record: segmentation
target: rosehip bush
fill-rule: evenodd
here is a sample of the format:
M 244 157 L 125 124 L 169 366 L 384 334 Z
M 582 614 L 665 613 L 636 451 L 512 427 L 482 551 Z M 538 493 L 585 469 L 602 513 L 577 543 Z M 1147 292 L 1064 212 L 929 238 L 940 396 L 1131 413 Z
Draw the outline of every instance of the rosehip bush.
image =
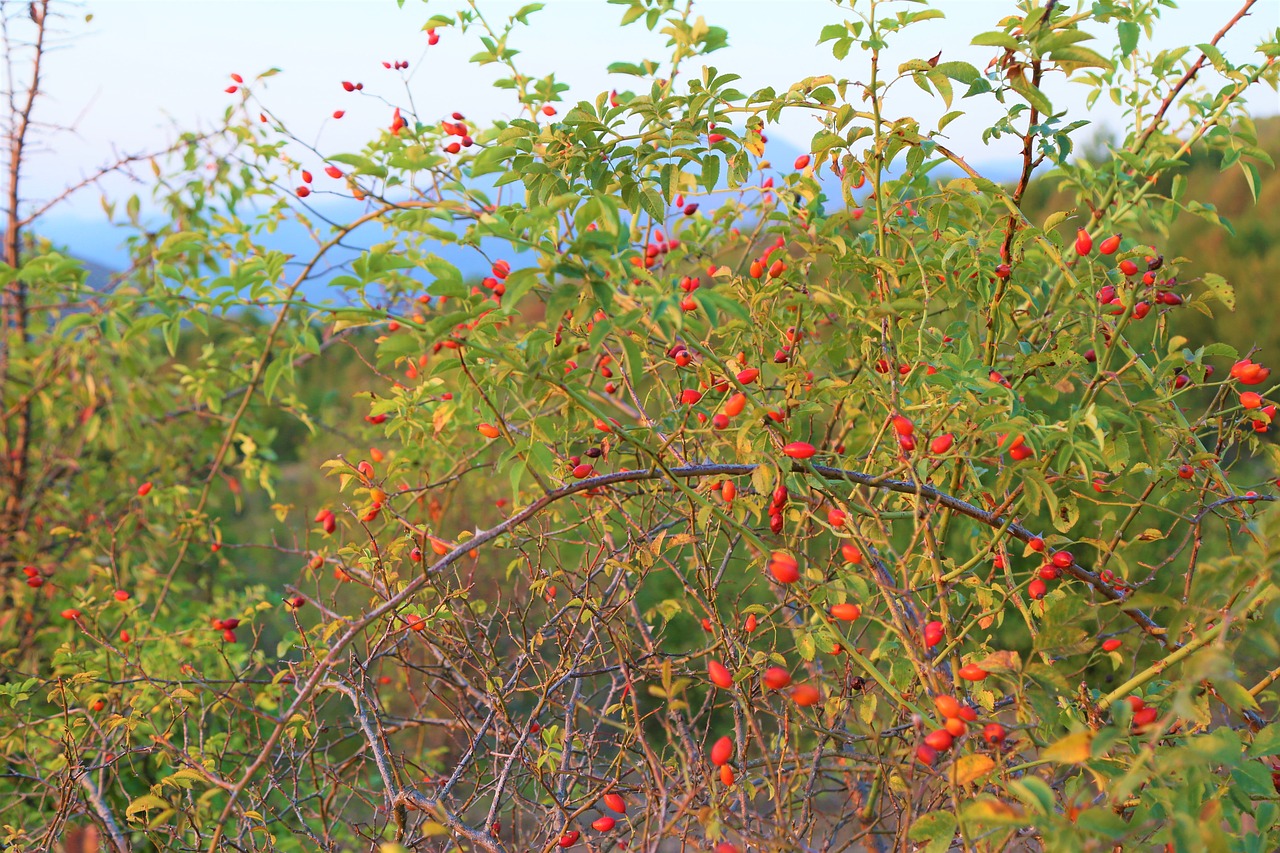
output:
M 973 41 L 991 53 L 985 68 L 943 55 L 886 66 L 881 52 L 904 32 L 955 11 L 947 4 L 854 2 L 816 35 L 848 72 L 745 93 L 709 60 L 728 35 L 676 0 L 615 0 L 624 22 L 668 37 L 667 60 L 612 65 L 634 85 L 590 94 L 523 72 L 516 44 L 536 36 L 538 3 L 502 20 L 472 2 L 426 19 L 424 43 L 474 41 L 476 65 L 500 65 L 517 114 L 504 122 L 415 112 L 410 92 L 372 81 L 332 81 L 334 119 L 375 102 L 384 119 L 356 153 L 308 146 L 275 120 L 265 79 L 233 76 L 226 129 L 185 140 L 154 188 L 162 224 L 125 204 L 136 264 L 107 291 L 87 291 L 77 262 L 39 241 L 7 258 L 4 574 L 3 842 L 14 850 L 46 850 L 73 825 L 92 826 L 103 848 L 174 850 L 715 849 L 1275 849 L 1280 732 L 1274 725 L 1277 631 L 1273 353 L 1170 334 L 1171 317 L 1231 307 L 1228 281 L 1190 277 L 1166 234 L 1177 213 L 1217 214 L 1178 192 L 1176 171 L 1189 151 L 1216 147 L 1256 174 L 1246 97 L 1278 81 L 1274 35 L 1245 61 L 1216 47 L 1254 3 L 1198 48 L 1155 51 L 1160 6 L 1026 2 Z M 1102 163 L 1072 156 L 1089 122 L 1054 105 L 1071 89 L 1123 104 L 1131 126 Z M 1018 177 L 1010 186 L 983 177 L 944 134 L 973 104 L 998 116 L 983 136 L 1015 153 Z M 805 154 L 771 160 L 770 128 L 783 116 L 805 115 L 818 127 Z M 327 457 L 321 480 L 284 476 L 280 433 Z M 1034 178 L 1075 199 L 1043 222 L 1024 216 L 1021 201 Z M 897 90 L 914 84 L 936 98 L 939 115 L 919 120 L 896 110 Z M 271 248 L 269 233 L 288 223 L 315 237 L 306 258 Z M 311 393 L 341 375 L 360 387 L 353 400 Z

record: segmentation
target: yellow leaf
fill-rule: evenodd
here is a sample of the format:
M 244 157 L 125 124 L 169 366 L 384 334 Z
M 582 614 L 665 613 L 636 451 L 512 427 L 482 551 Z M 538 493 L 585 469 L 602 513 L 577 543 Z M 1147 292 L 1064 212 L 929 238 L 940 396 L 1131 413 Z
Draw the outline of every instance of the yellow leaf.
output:
M 186 789 L 192 787 L 193 782 L 206 782 L 206 777 L 201 771 L 188 767 L 180 769 L 160 781 L 160 786 L 171 785 L 175 787 Z
M 976 664 L 989 672 L 1015 672 L 1020 670 L 1022 666 L 1020 656 L 1016 651 L 995 651 Z
M 432 419 L 433 423 L 433 435 L 439 435 L 453 418 L 455 410 L 452 405 L 440 405 L 433 413 Z
M 962 816 L 965 823 L 994 824 L 1017 824 L 1023 821 L 1021 809 L 1014 805 L 1000 800 L 989 798 L 984 798 L 973 801 L 964 807 Z
M 1088 731 L 1081 731 L 1069 735 L 1046 748 L 1041 754 L 1041 758 L 1059 763 L 1070 764 L 1077 764 L 1082 763 L 1090 757 L 1093 733 Z
M 139 812 L 144 812 L 155 809 L 170 809 L 171 807 L 167 801 L 157 796 L 151 794 L 147 794 L 139 797 L 132 801 L 126 808 L 126 817 L 131 817 Z
M 448 835 L 449 831 L 447 827 L 435 821 L 428 821 L 422 826 L 420 831 L 426 836 L 429 837 Z
M 966 785 L 972 783 L 992 770 L 995 766 L 995 762 L 988 756 L 979 754 L 965 755 L 955 762 L 951 772 L 953 785 Z

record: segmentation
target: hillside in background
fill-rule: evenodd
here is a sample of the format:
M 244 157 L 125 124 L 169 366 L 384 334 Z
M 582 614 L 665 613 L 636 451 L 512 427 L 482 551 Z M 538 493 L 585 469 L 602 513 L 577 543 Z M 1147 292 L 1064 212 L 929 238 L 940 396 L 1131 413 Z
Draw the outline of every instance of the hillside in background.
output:
M 1280 357 L 1280 326 L 1274 322 L 1278 315 L 1275 292 L 1280 262 L 1280 173 L 1265 163 L 1256 164 L 1260 176 L 1256 204 L 1241 169 L 1232 163 L 1223 169 L 1223 155 L 1199 147 L 1188 156 L 1188 167 L 1181 172 L 1188 180 L 1183 197 L 1211 205 L 1230 226 L 1230 231 L 1185 211 L 1174 224 L 1167 241 L 1156 234 L 1130 235 L 1166 247 L 1166 257 L 1183 257 L 1192 260 L 1179 277 L 1188 282 L 1209 271 L 1224 276 L 1236 291 L 1236 311 L 1217 310 L 1213 319 L 1191 311 L 1174 312 L 1174 331 L 1187 337 L 1193 347 L 1216 340 L 1228 343 L 1243 353 L 1256 345 L 1263 361 Z M 1052 213 L 1072 206 L 1073 198 L 1057 190 L 1057 181 L 1050 175 L 1031 183 L 1023 206 L 1033 221 L 1040 222 Z M 1276 161 L 1280 161 L 1280 116 L 1257 120 L 1258 144 Z M 1070 240 L 1078 217 L 1063 229 L 1064 239 Z M 1169 186 L 1166 180 L 1157 190 L 1168 193 Z

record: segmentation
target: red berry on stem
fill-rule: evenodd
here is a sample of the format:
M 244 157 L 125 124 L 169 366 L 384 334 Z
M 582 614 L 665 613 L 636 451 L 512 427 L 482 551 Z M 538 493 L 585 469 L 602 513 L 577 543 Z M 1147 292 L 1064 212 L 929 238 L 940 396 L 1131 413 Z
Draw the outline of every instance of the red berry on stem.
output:
M 1076 252 L 1080 255 L 1086 255 L 1093 249 L 1093 240 L 1085 228 L 1078 229 L 1075 245 Z
M 792 679 L 790 673 L 782 667 L 773 666 L 767 669 L 762 676 L 762 680 L 767 688 L 773 690 L 780 690 L 790 685 Z
M 713 660 L 708 662 L 708 674 L 711 681 L 720 688 L 727 689 L 733 687 L 733 679 L 731 674 L 728 669 L 718 662 Z
M 783 447 L 783 453 L 787 456 L 796 459 L 807 459 L 812 457 L 816 452 L 814 446 L 808 442 L 796 441 L 788 444 Z
M 789 555 L 781 552 L 774 552 L 768 567 L 770 572 L 779 583 L 788 584 L 795 583 L 800 577 L 797 560 Z
M 732 758 L 734 751 L 734 745 L 732 739 L 727 736 L 723 736 L 715 742 L 710 753 L 710 759 L 713 765 L 718 766 L 722 766 L 728 763 Z
M 934 620 L 926 624 L 924 632 L 924 636 L 926 647 L 931 648 L 939 644 L 944 637 L 944 628 L 942 622 Z
M 925 737 L 925 744 L 940 753 L 946 751 L 952 746 L 953 738 L 951 734 L 943 728 L 932 732 Z
M 852 603 L 841 603 L 830 606 L 830 613 L 833 618 L 842 621 L 854 621 L 861 617 L 861 609 L 859 605 Z
M 940 695 L 934 698 L 935 708 L 942 717 L 947 719 L 960 717 L 961 707 L 958 701 L 953 697 L 946 695 Z

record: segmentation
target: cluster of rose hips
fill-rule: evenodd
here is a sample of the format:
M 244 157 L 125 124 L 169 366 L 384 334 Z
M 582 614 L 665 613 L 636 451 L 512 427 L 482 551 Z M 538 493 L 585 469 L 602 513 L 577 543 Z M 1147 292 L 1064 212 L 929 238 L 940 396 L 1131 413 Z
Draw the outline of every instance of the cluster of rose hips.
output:
M 594 465 L 588 461 L 584 461 L 583 456 L 590 460 L 597 459 L 608 456 L 605 447 L 593 445 L 589 447 L 580 455 L 571 455 L 567 460 L 570 467 L 570 473 L 576 479 L 587 479 L 595 474 Z
M 443 146 L 446 153 L 457 154 L 462 149 L 472 147 L 474 141 L 465 122 L 464 114 L 455 111 L 451 115 L 452 121 L 441 121 L 441 128 L 447 136 L 457 137 L 459 141 L 451 142 Z
M 300 198 L 307 198 L 312 192 L 311 187 L 314 177 L 312 173 L 306 169 L 302 169 L 300 175 L 302 184 L 295 189 L 295 194 Z M 331 178 L 336 180 L 344 178 L 344 174 L 338 167 L 331 165 L 327 165 L 324 169 L 325 174 Z
M 642 255 L 634 256 L 629 260 L 633 266 L 642 267 L 646 269 L 652 269 L 662 263 L 663 258 L 668 252 L 680 248 L 681 242 L 675 238 L 668 240 L 661 229 L 656 229 L 652 235 L 650 241 L 646 244 Z
M 685 216 L 693 216 L 697 211 L 700 205 L 696 202 L 686 202 L 682 194 L 677 194 L 673 200 L 674 206 Z
M 904 363 L 897 367 L 897 371 L 900 376 L 904 377 L 908 376 L 918 368 L 923 367 L 926 371 L 926 375 L 934 375 L 938 372 L 935 366 L 922 362 L 913 365 Z M 889 374 L 893 368 L 887 359 L 881 358 L 876 361 L 874 368 L 878 374 Z M 997 381 L 993 375 L 993 381 Z
M 772 245 L 767 248 L 761 256 L 750 264 L 748 271 L 751 278 L 759 279 L 767 274 L 769 278 L 776 278 L 786 271 L 787 266 L 781 257 L 770 261 L 770 257 L 786 247 L 786 239 L 779 235 Z M 781 254 L 786 255 L 785 250 Z
M 954 745 L 955 741 L 968 733 L 969 723 L 976 722 L 977 714 L 973 707 L 948 695 L 940 695 L 934 698 L 934 706 L 943 721 L 943 725 L 927 734 L 917 748 L 915 754 L 917 760 L 927 766 L 931 766 Z M 1005 743 L 1007 732 L 1000 723 L 992 722 L 983 727 L 981 737 L 988 746 L 999 748 Z
M 1150 313 L 1153 303 L 1172 307 L 1184 304 L 1184 298 L 1171 290 L 1179 283 L 1175 277 L 1160 280 L 1157 275 L 1164 262 L 1163 255 L 1145 256 L 1146 270 L 1142 272 L 1141 283 L 1154 292 L 1149 301 L 1141 299 L 1132 305 L 1132 316 L 1137 320 L 1142 320 Z M 1123 315 L 1128 307 L 1122 302 L 1117 286 L 1107 283 L 1095 293 L 1098 303 L 1108 309 L 1106 313 L 1110 315 Z M 1091 252 L 1093 246 L 1092 239 L 1084 229 L 1080 229 L 1075 244 L 1076 252 L 1083 257 Z M 1102 255 L 1113 255 L 1118 249 L 1123 238 L 1117 234 L 1103 240 L 1098 249 Z M 1141 269 L 1133 259 L 1123 259 L 1117 265 L 1118 270 L 1128 279 L 1136 277 Z
M 627 805 L 623 797 L 613 791 L 602 795 L 602 802 L 604 807 L 600 811 L 608 810 L 625 815 L 627 809 Z M 612 832 L 617 824 L 617 819 L 608 814 L 604 814 L 590 824 L 593 829 L 602 833 Z M 563 849 L 567 849 L 577 844 L 581 836 L 580 830 L 572 829 L 565 829 L 557 842 L 557 846 Z M 501 822 L 496 820 L 489 830 L 496 836 L 501 832 Z M 627 845 L 625 841 L 619 841 L 616 845 L 620 848 L 625 849 Z M 533 723 L 530 728 L 531 733 L 536 731 L 537 723 Z
M 760 681 L 767 690 L 776 692 L 791 687 L 788 696 L 798 707 L 813 707 L 821 701 L 821 691 L 809 684 L 792 685 L 792 676 L 785 668 L 774 666 L 765 670 Z M 712 765 L 717 767 L 721 782 L 727 787 L 735 785 L 736 777 L 731 762 L 735 752 L 735 746 L 731 736 L 725 735 L 716 740 L 709 751 L 709 758 Z M 719 662 L 713 660 L 708 662 L 708 677 L 714 685 L 722 689 L 732 689 L 735 683 L 730 671 Z
M 216 618 L 211 621 L 211 626 L 213 630 L 221 632 L 223 640 L 230 643 L 237 642 L 237 637 L 234 631 L 240 626 L 241 622 L 238 618 L 216 619 Z
M 1063 571 L 1072 566 L 1074 562 L 1074 556 L 1068 551 L 1056 551 L 1048 560 L 1043 563 L 1038 571 L 1038 576 L 1031 581 L 1028 587 L 1028 596 L 1034 600 L 1038 601 L 1044 598 L 1048 590 L 1046 582 L 1059 579 Z

